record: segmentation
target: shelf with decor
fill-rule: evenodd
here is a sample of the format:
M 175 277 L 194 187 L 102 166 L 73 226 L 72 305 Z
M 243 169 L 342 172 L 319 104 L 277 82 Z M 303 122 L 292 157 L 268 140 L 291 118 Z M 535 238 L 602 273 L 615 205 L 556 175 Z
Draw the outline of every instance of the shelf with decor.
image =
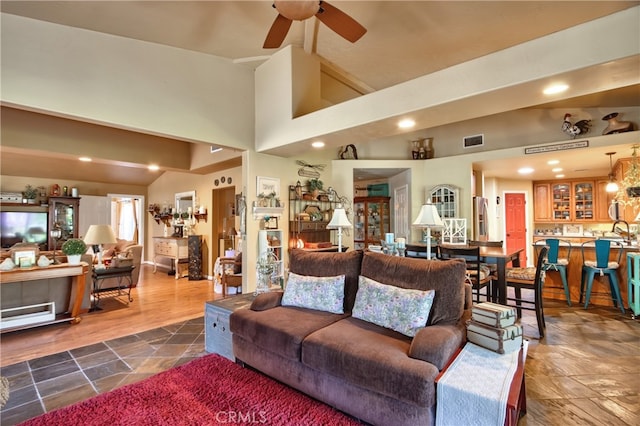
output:
M 319 193 L 314 197 L 308 189 L 308 185 L 303 186 L 299 181 L 298 184 L 289 186 L 289 248 L 296 248 L 320 249 L 333 247 L 331 240 L 331 230 L 326 228 L 332 217 L 334 209 L 340 205 L 340 201 L 336 192 L 330 188 L 326 193 Z
M 270 229 L 268 230 L 260 230 L 258 238 L 259 254 L 259 258 L 264 258 L 269 253 L 273 254 L 275 258 L 274 262 L 275 264 L 273 273 L 271 275 L 271 286 L 276 286 L 280 287 L 283 285 L 284 273 L 284 265 L 282 257 L 283 241 L 283 231 L 279 229 Z
M 381 241 L 385 238 L 385 234 L 390 232 L 390 197 L 356 197 L 354 200 L 354 230 L 355 228 L 354 241 L 355 249 L 362 249 L 366 248 L 370 245 L 380 245 Z

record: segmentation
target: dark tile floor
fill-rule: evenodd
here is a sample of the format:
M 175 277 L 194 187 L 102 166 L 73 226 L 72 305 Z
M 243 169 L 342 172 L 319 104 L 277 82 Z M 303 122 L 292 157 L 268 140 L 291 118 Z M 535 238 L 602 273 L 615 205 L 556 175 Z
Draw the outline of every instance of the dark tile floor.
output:
M 9 379 L 11 392 L 9 400 L 0 412 L 0 425 L 10 426 L 52 410 L 63 407 L 124 385 L 139 381 L 152 375 L 189 361 L 205 354 L 204 343 L 204 320 L 203 317 L 163 327 L 44 357 L 3 367 L 0 371 L 1 375 Z

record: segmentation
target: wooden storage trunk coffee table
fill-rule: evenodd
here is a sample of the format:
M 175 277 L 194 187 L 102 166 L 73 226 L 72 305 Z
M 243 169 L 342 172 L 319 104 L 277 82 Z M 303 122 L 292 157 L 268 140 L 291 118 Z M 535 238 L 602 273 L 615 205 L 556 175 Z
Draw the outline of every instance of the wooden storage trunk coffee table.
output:
M 244 309 L 250 306 L 255 297 L 253 293 L 231 296 L 226 298 L 205 303 L 205 351 L 212 353 L 217 353 L 235 362 L 232 346 L 232 334 L 229 329 L 229 316 L 237 309 Z

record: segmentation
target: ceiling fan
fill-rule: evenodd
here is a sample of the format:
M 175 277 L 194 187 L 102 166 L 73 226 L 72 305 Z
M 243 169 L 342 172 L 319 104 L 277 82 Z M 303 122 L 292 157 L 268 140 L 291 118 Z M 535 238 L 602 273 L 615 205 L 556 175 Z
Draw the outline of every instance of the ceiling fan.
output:
M 275 0 L 273 6 L 279 13 L 272 25 L 264 43 L 263 48 L 279 48 L 287 34 L 293 20 L 302 21 L 315 16 L 326 25 L 339 35 L 353 43 L 362 37 L 367 31 L 364 27 L 352 18 L 337 8 L 324 1 L 313 0 L 291 1 Z

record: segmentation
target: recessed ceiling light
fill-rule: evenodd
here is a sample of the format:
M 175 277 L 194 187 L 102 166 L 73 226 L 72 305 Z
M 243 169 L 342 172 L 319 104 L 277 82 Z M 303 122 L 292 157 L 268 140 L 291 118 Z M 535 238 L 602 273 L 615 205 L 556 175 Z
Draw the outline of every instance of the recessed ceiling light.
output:
M 549 86 L 542 91 L 546 95 L 551 95 L 561 93 L 567 90 L 569 87 L 568 85 L 561 83 L 557 84 L 554 84 Z
M 518 173 L 521 174 L 529 174 L 533 173 L 534 169 L 530 167 L 525 167 L 518 169 Z
M 403 119 L 398 123 L 398 127 L 405 129 L 407 128 L 411 128 L 415 126 L 415 121 L 411 119 Z
M 557 168 L 553 168 L 552 171 L 553 172 L 555 173 L 563 171 L 563 169 L 559 167 L 555 167 Z
M 159 166 L 157 165 L 149 165 L 148 168 L 148 170 L 152 171 L 156 171 L 159 170 Z
M 321 141 L 315 141 L 310 145 L 315 148 L 321 148 L 325 146 L 325 143 Z
M 86 162 L 90 162 L 93 160 L 89 157 L 79 157 L 79 161 Z
M 559 178 L 563 178 L 566 176 L 563 174 L 558 174 L 554 177 Z
M 549 165 L 554 165 L 559 164 L 560 161 L 558 160 L 550 160 L 546 163 Z

